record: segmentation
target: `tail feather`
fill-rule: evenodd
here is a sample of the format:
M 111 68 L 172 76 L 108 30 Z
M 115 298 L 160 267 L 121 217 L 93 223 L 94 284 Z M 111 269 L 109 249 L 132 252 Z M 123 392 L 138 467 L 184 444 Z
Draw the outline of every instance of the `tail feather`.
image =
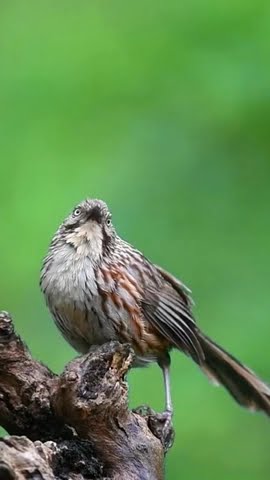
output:
M 205 358 L 204 362 L 200 365 L 205 374 L 213 381 L 224 386 L 240 405 L 254 411 L 261 410 L 270 416 L 270 386 L 260 380 L 256 374 L 241 363 L 235 358 L 203 334 L 199 332 L 199 339 Z

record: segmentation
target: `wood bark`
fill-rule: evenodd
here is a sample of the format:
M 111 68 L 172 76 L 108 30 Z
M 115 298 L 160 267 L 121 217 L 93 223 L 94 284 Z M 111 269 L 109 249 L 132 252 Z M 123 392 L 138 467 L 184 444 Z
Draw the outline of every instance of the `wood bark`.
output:
M 57 479 L 68 480 L 98 479 L 125 480 L 160 480 L 164 478 L 164 455 L 173 442 L 174 432 L 165 414 L 157 414 L 147 407 L 137 409 L 131 412 L 128 408 L 128 387 L 125 377 L 133 359 L 133 353 L 130 346 L 112 342 L 94 349 L 84 356 L 76 358 L 67 365 L 61 375 L 56 375 L 47 367 L 33 358 L 25 344 L 15 332 L 12 320 L 8 313 L 2 312 L 0 316 L 0 425 L 11 435 L 0 439 L 0 480 L 42 479 L 47 480 Z

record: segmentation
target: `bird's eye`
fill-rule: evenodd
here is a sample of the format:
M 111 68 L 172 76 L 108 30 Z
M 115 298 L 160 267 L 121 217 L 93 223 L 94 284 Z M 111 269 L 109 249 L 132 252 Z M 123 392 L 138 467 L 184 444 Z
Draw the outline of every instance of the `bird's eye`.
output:
M 73 215 L 76 216 L 80 215 L 81 211 L 81 209 L 82 208 L 78 207 L 73 211 Z
M 111 226 L 112 223 L 111 218 L 107 218 L 106 220 L 106 224 L 107 226 Z

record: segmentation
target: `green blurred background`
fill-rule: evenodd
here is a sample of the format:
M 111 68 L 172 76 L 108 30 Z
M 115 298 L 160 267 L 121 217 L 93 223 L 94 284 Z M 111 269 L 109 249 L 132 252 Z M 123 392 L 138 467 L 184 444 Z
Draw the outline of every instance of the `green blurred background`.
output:
M 192 288 L 196 303 L 195 312 L 202 329 L 270 381 L 269 337 L 270 287 L 269 257 L 270 93 L 270 3 L 263 1 L 196 1 L 100 1 L 35 2 L 2 2 L 0 8 L 0 166 L 1 189 L 0 284 L 1 307 L 14 315 L 17 329 L 29 345 L 34 355 L 58 372 L 75 354 L 55 328 L 39 291 L 39 268 L 51 237 L 58 225 L 76 202 L 87 196 L 102 198 L 109 203 L 118 232 L 152 259 L 184 280 Z M 237 406 L 223 390 L 213 388 L 190 360 L 176 352 L 173 356 L 172 389 L 175 411 L 176 443 L 167 458 L 167 479 L 187 478 L 240 480 L 269 479 L 269 423 L 263 415 L 250 414 Z M 131 406 L 146 403 L 159 410 L 163 407 L 162 377 L 157 366 L 132 372 L 129 376 Z

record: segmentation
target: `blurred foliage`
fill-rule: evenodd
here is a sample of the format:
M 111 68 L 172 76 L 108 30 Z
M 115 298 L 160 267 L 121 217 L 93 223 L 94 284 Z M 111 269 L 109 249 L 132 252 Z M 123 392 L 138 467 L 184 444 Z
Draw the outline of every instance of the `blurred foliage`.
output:
M 270 281 L 269 262 L 270 143 L 269 130 L 270 100 L 270 6 L 268 2 L 221 1 L 147 2 L 103 1 L 79 2 L 2 2 L 0 8 L 0 162 L 1 194 L 0 281 L 1 307 L 14 315 L 17 328 L 32 349 L 33 354 L 58 372 L 75 354 L 58 333 L 43 302 L 38 285 L 40 264 L 50 239 L 58 225 L 76 202 L 87 196 L 104 198 L 109 204 L 119 233 L 152 259 L 181 278 L 192 287 L 196 303 L 195 312 L 203 329 L 266 378 L 270 379 L 269 342 Z M 185 478 L 246 480 L 269 479 L 269 426 L 264 416 L 250 414 L 238 407 L 222 389 L 213 389 L 190 360 L 175 352 L 173 356 L 172 384 L 175 413 L 176 442 L 167 459 L 167 479 Z M 157 366 L 131 372 L 129 377 L 131 405 L 147 403 L 160 410 L 163 405 L 162 377 Z

